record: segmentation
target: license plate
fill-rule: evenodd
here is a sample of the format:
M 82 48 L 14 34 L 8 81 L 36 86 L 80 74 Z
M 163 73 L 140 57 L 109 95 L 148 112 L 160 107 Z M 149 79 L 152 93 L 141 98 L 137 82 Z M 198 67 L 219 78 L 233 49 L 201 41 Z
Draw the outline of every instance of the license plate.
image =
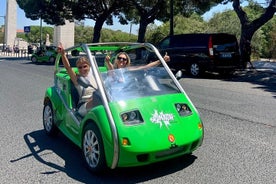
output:
M 232 56 L 232 54 L 230 53 L 221 53 L 220 56 L 222 58 L 231 58 Z

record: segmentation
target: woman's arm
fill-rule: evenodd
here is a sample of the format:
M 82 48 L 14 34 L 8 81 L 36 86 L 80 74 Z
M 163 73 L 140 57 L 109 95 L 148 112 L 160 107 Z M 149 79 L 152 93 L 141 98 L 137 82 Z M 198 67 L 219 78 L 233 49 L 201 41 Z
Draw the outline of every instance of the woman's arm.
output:
M 142 66 L 134 67 L 136 66 L 132 67 L 129 68 L 133 69 L 131 68 L 138 69 L 146 69 L 152 67 L 159 66 L 157 65 L 161 64 L 161 61 L 159 60 L 155 60 L 157 61 L 154 61 L 146 65 Z M 165 62 L 169 62 L 170 60 L 170 58 L 167 54 L 167 52 L 164 57 L 163 57 L 165 61 Z
M 105 59 L 106 67 L 107 65 L 108 70 L 113 70 L 114 68 L 113 64 L 110 62 L 110 57 L 108 54 Z
M 66 69 L 70 77 L 70 78 L 74 84 L 75 85 L 79 84 L 77 82 L 77 78 L 76 74 L 71 67 L 67 57 L 64 49 L 61 43 L 59 43 L 58 49 L 58 53 L 60 53 L 62 57 L 62 61 L 64 66 Z

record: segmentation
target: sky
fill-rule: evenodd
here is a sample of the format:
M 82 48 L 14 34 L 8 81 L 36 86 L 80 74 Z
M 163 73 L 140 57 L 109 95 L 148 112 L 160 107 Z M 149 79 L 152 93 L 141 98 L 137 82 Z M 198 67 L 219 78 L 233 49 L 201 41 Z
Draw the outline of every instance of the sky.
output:
M 39 20 L 35 21 L 32 21 L 32 20 L 25 17 L 25 14 L 23 10 L 18 7 L 17 8 L 17 29 L 24 29 L 24 26 L 33 26 L 37 25 L 38 26 L 40 25 L 40 21 Z M 233 4 L 229 3 L 226 5 L 219 5 L 213 8 L 208 12 L 203 15 L 203 17 L 206 21 L 207 20 L 212 17 L 213 14 L 215 13 L 222 12 L 226 10 L 232 9 L 232 5 Z M 129 33 L 130 31 L 130 25 L 121 25 L 117 22 L 119 21 L 114 20 L 114 25 L 112 26 L 108 26 L 105 24 L 104 23 L 104 28 L 106 28 L 114 30 L 121 30 L 121 31 Z M 6 13 L 6 4 L 7 0 L 0 0 L 0 25 L 4 25 L 4 19 L 3 17 Z M 138 34 L 138 25 L 133 25 L 131 31 L 131 33 L 136 34 Z M 86 20 L 85 22 L 85 26 L 93 26 L 94 28 L 94 21 L 90 20 Z M 257 0 L 257 2 L 262 3 L 266 2 L 264 1 L 266 0 Z M 47 24 L 43 22 L 42 25 L 42 26 L 46 26 Z M 242 4 L 245 5 L 247 4 Z

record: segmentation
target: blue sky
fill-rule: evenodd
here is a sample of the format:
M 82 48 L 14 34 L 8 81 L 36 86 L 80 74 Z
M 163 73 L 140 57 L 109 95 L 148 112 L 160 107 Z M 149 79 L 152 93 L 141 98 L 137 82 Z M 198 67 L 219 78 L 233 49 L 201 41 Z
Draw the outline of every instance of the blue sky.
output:
M 32 19 L 27 19 L 23 10 L 18 7 L 17 8 L 17 29 L 23 29 L 24 27 L 25 26 L 40 25 L 40 21 L 39 20 L 35 21 L 30 20 Z M 232 5 L 233 4 L 229 3 L 226 5 L 219 5 L 213 8 L 208 12 L 204 14 L 204 19 L 208 19 L 208 18 L 212 17 L 213 14 L 218 12 L 222 12 L 226 10 L 232 9 Z M 115 21 L 113 26 L 110 26 L 104 25 L 105 28 L 116 30 L 120 30 L 126 32 L 130 32 L 130 25 L 121 25 Z M 4 24 L 4 18 L 2 17 L 1 16 L 4 16 L 6 12 L 6 1 L 8 0 L 0 0 L 0 26 Z M 88 20 L 84 22 L 86 26 L 94 26 L 94 21 L 90 20 Z M 138 30 L 138 26 L 137 25 L 133 25 L 132 28 L 132 33 L 137 34 Z M 257 2 L 262 3 L 266 2 L 264 1 L 266 0 L 257 0 Z M 47 25 L 45 24 L 47 23 L 43 23 L 43 26 Z M 247 5 L 245 4 L 244 4 L 242 5 Z

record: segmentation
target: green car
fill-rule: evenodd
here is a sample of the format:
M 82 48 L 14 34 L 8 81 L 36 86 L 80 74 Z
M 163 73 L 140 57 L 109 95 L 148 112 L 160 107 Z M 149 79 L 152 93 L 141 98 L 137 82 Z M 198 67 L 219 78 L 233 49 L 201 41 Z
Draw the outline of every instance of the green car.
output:
M 32 54 L 31 59 L 31 61 L 35 63 L 38 62 L 47 62 L 53 64 L 55 63 L 56 57 L 58 53 L 57 52 L 57 48 L 54 46 L 46 46 L 45 49 L 40 49 L 36 52 Z
M 82 150 L 82 155 L 86 165 L 91 172 L 101 172 L 107 169 L 113 169 L 119 167 L 131 167 L 145 165 L 170 159 L 191 153 L 201 146 L 204 133 L 203 124 L 198 112 L 193 104 L 178 81 L 181 77 L 181 72 L 177 72 L 176 76 L 171 72 L 166 63 L 158 51 L 152 44 L 146 43 L 119 43 L 108 43 L 84 44 L 66 49 L 67 56 L 75 72 L 78 72 L 77 68 L 73 66 L 78 58 L 85 55 L 89 60 L 91 64 L 91 69 L 97 83 L 99 95 L 102 103 L 92 109 L 83 117 L 77 112 L 78 95 L 76 95 L 76 90 L 65 68 L 59 63 L 60 59 L 60 55 L 58 55 L 55 63 L 54 80 L 54 85 L 46 89 L 44 100 L 43 117 L 43 123 L 45 131 L 49 136 L 61 132 Z M 104 63 L 104 59 L 107 53 L 113 59 L 116 54 L 122 51 L 127 52 L 131 59 L 131 68 L 108 70 Z M 144 54 L 148 52 L 155 53 L 159 59 L 161 64 L 157 66 L 140 69 L 138 67 L 147 65 Z M 124 80 L 115 80 L 119 77 Z

